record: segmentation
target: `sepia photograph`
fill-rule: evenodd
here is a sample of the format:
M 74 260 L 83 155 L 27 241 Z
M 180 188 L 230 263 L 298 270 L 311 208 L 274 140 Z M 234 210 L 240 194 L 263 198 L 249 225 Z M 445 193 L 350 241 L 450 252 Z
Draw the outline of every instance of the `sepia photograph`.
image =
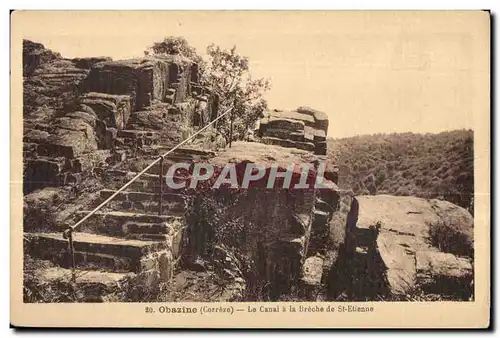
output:
M 18 179 L 18 209 L 18 268 L 22 277 L 21 304 L 107 303 L 141 304 L 139 314 L 165 315 L 205 313 L 209 315 L 295 312 L 376 313 L 378 304 L 484 304 L 489 303 L 489 60 L 490 20 L 488 11 L 409 12 L 261 11 L 107 11 L 15 11 L 12 19 L 21 27 L 13 40 L 19 72 L 18 122 L 12 124 L 20 152 L 10 154 Z

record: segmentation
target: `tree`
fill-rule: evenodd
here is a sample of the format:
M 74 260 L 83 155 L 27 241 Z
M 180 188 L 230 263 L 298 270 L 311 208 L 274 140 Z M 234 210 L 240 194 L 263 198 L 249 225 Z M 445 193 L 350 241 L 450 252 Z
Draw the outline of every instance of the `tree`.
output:
M 261 78 L 253 79 L 250 73 L 248 58 L 237 53 L 235 46 L 228 50 L 212 44 L 207 47 L 208 61 L 202 75 L 203 82 L 219 95 L 220 99 L 220 111 L 225 112 L 228 108 L 233 107 L 233 111 L 228 118 L 222 118 L 223 122 L 216 125 L 218 130 L 229 142 L 230 132 L 230 118 L 233 118 L 233 139 L 243 139 L 246 133 L 249 129 L 262 115 L 267 108 L 267 104 L 262 95 L 271 88 L 269 80 Z
M 209 88 L 219 96 L 219 112 L 224 112 L 233 106 L 232 113 L 220 119 L 215 126 L 217 130 L 229 143 L 230 133 L 230 120 L 233 119 L 233 139 L 243 139 L 248 131 L 263 114 L 267 107 L 267 101 L 262 97 L 264 93 L 270 89 L 270 81 L 262 78 L 254 79 L 250 73 L 248 58 L 237 53 L 235 46 L 228 50 L 212 44 L 206 48 L 206 61 L 201 57 L 185 38 L 169 36 L 161 42 L 156 42 L 145 51 L 145 55 L 179 55 L 189 58 L 198 64 L 200 73 L 200 83 Z

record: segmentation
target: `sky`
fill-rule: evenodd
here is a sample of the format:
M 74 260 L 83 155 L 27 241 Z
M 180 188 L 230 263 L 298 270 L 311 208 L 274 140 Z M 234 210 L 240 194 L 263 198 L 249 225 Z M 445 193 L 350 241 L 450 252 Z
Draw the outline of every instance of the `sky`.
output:
M 236 45 L 238 51 L 249 58 L 252 76 L 270 78 L 273 88 L 265 95 L 271 108 L 294 109 L 300 106 L 308 106 L 326 112 L 329 117 L 328 137 L 343 137 L 363 134 L 401 132 L 436 132 L 465 128 L 473 129 L 478 115 L 488 108 L 489 54 L 489 20 L 479 12 L 301 12 L 101 12 L 26 12 L 19 14 L 30 24 L 23 27 L 22 35 L 26 38 L 41 43 L 66 57 L 110 56 L 114 59 L 140 57 L 148 46 L 166 36 L 183 36 L 202 54 L 211 42 L 226 48 Z

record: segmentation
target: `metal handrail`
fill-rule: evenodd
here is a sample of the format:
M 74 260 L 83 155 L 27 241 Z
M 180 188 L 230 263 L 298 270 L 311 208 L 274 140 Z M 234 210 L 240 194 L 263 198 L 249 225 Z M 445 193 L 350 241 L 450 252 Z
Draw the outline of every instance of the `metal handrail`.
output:
M 74 230 L 98 211 L 106 205 L 135 181 L 144 174 L 156 164 L 160 161 L 161 165 L 160 172 L 160 180 L 162 180 L 163 170 L 163 162 L 164 158 L 177 149 L 183 145 L 191 140 L 206 129 L 211 126 L 220 119 L 232 111 L 234 107 L 229 107 L 224 113 L 220 115 L 208 124 L 186 139 L 165 153 L 161 155 L 144 169 L 136 175 L 126 183 L 119 189 L 99 205 L 72 226 L 70 226 L 63 231 L 63 237 L 69 240 L 69 245 L 71 254 L 73 269 L 74 271 L 75 265 L 74 252 L 72 235 Z M 161 211 L 161 207 L 162 191 L 160 191 L 160 213 Z

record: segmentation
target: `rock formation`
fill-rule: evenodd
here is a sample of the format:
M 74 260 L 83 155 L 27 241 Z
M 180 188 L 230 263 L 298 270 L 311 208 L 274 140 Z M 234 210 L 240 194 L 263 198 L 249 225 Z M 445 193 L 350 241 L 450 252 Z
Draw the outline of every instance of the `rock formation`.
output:
M 264 143 L 280 145 L 284 147 L 290 147 L 307 150 L 319 155 L 326 155 L 326 138 L 328 130 L 328 118 L 326 114 L 308 107 L 300 107 L 294 111 L 273 110 L 266 112 L 264 118 L 260 119 L 259 135 Z
M 466 210 L 446 201 L 429 200 L 413 197 L 379 195 L 375 196 L 356 196 L 352 217 L 348 220 L 346 242 L 346 253 L 352 263 L 349 269 L 350 274 L 364 296 L 371 297 L 386 294 L 403 297 L 418 294 L 422 291 L 447 296 L 453 296 L 468 299 L 472 293 L 471 284 L 473 277 L 473 218 Z
M 160 136 L 172 143 L 179 142 L 184 138 L 183 131 L 188 127 L 208 123 L 218 108 L 212 95 L 197 83 L 197 66 L 188 59 L 164 56 L 113 61 L 106 57 L 98 57 L 66 59 L 36 43 L 27 40 L 23 42 L 24 107 L 24 159 L 25 193 L 44 186 L 55 186 L 80 180 L 83 169 L 99 167 L 114 160 L 114 153 L 128 151 L 131 145 L 139 147 L 157 142 Z M 145 133 L 144 129 L 161 129 L 165 133 Z M 196 88 L 195 95 L 192 95 L 192 88 Z
M 252 261 L 245 271 L 248 281 L 245 292 L 259 298 L 277 300 L 292 294 L 301 286 L 317 283 L 317 279 L 321 280 L 323 265 L 320 266 L 321 273 L 313 272 L 314 278 L 309 277 L 311 272 L 307 269 L 309 258 L 323 251 L 330 242 L 319 239 L 327 232 L 332 215 L 336 212 L 339 193 L 337 186 L 331 181 L 324 180 L 325 188 L 314 188 L 314 179 L 311 183 L 309 189 L 293 189 L 300 179 L 301 171 L 295 171 L 289 188 L 283 188 L 283 180 L 277 180 L 272 189 L 266 188 L 271 166 L 277 167 L 279 171 L 285 171 L 290 164 L 310 164 L 313 179 L 316 172 L 314 166 L 317 157 L 308 151 L 258 143 L 234 142 L 232 147 L 219 152 L 209 163 L 222 167 L 229 163 L 234 165 L 237 173 L 242 173 L 249 162 L 265 166 L 266 174 L 247 189 L 207 189 L 192 210 L 206 210 L 207 203 L 213 203 L 218 211 L 227 216 L 227 224 L 235 229 L 218 229 L 225 224 L 214 224 L 215 229 L 207 228 L 207 224 L 212 224 L 210 211 L 207 215 L 195 213 L 188 229 L 190 245 L 187 251 L 191 251 L 191 259 L 195 260 L 205 251 L 209 251 L 211 232 L 222 233 L 236 233 L 214 240 L 237 251 L 242 262 Z M 232 201 L 227 207 L 217 206 L 228 198 Z
M 52 262 L 35 271 L 34 278 L 45 285 L 57 285 L 76 297 L 64 301 L 139 301 L 336 300 L 418 299 L 421 294 L 437 294 L 450 299 L 467 299 L 473 295 L 473 218 L 466 210 L 444 201 L 392 196 L 357 196 L 338 187 L 338 168 L 325 157 L 328 117 L 324 113 L 305 106 L 292 111 L 271 110 L 259 121 L 258 142 L 233 142 L 232 147 L 216 152 L 204 149 L 178 148 L 134 182 L 85 222 L 74 234 L 76 274 L 73 281 L 67 239 L 60 233 L 65 226 L 74 224 L 109 197 L 158 157 L 186 138 L 193 129 L 205 125 L 217 117 L 219 97 L 199 84 L 198 66 L 190 60 L 177 56 L 158 56 L 116 61 L 103 57 L 66 59 L 36 43 L 25 40 L 23 46 L 24 110 L 23 158 L 24 162 L 24 246 L 27 256 Z M 232 163 L 239 173 L 250 163 L 264 165 L 267 173 L 248 188 L 172 189 L 161 181 L 173 164 L 208 162 L 220 168 Z M 309 165 L 313 184 L 321 164 L 325 164 L 323 187 L 294 188 L 301 178 L 300 170 L 294 170 L 291 187 L 283 188 L 281 178 L 269 190 L 266 185 L 272 166 L 284 172 L 290 164 Z M 171 178 L 179 182 L 192 179 L 192 166 L 184 171 L 178 170 Z

